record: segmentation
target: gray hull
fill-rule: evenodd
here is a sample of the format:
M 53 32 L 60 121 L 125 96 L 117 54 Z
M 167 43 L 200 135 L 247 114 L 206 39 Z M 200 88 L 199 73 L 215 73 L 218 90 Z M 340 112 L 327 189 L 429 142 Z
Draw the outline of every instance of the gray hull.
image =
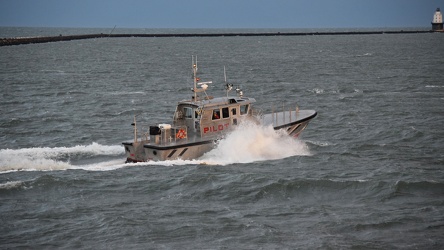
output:
M 214 140 L 205 140 L 207 141 L 188 142 L 175 145 L 168 145 L 164 146 L 158 145 L 149 145 L 151 144 L 144 145 L 145 156 L 147 161 L 155 161 L 174 160 L 178 159 L 187 160 L 195 159 L 200 157 L 207 152 L 214 148 L 215 144 Z
M 166 145 L 152 144 L 148 141 L 133 143 L 135 142 L 124 142 L 123 144 L 125 148 L 126 156 L 126 163 L 134 162 L 132 163 L 139 162 L 154 161 L 175 160 L 180 159 L 185 160 L 189 160 L 198 158 L 207 152 L 213 149 L 215 145 L 215 140 L 207 140 L 203 141 L 189 141 L 185 142 L 168 144 Z

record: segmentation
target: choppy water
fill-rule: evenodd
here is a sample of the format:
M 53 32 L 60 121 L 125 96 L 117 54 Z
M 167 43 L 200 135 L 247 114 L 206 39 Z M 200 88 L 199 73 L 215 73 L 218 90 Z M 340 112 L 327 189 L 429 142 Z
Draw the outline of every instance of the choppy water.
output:
M 5 248 L 75 248 L 258 249 L 330 248 L 413 249 L 436 249 L 444 247 L 444 128 L 443 34 L 395 34 L 343 36 L 188 38 L 122 38 L 87 40 L 6 47 L 0 47 L 0 247 Z M 215 81 L 210 92 L 223 95 L 223 66 L 227 66 L 228 80 L 241 85 L 246 96 L 255 97 L 265 111 L 285 98 L 297 103 L 301 109 L 315 109 L 319 114 L 296 141 L 286 139 L 265 127 L 255 126 L 233 133 L 214 150 L 196 161 L 174 161 L 155 163 L 124 164 L 124 151 L 121 142 L 132 138 L 132 115 L 142 112 L 139 123 L 170 121 L 177 101 L 189 96 L 191 55 L 198 54 L 201 78 Z

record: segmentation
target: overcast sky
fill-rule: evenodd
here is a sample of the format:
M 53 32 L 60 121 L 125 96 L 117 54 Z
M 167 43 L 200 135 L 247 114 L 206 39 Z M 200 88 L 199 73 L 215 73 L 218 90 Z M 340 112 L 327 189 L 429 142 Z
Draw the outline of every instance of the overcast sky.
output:
M 371 28 L 384 27 L 430 27 L 433 15 L 437 7 L 444 9 L 444 0 L 0 0 L 0 26 L 41 27 L 92 27 L 103 28 L 116 26 L 120 28 L 355 28 L 367 27 Z

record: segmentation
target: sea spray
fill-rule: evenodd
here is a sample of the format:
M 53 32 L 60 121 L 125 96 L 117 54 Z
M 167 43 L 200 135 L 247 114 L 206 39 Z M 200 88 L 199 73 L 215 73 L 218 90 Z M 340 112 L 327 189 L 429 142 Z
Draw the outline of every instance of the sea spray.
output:
M 203 156 L 199 159 L 210 164 L 220 164 L 245 163 L 268 160 L 279 159 L 297 155 L 309 155 L 310 153 L 306 144 L 301 141 L 289 136 L 284 130 L 276 130 L 271 126 L 263 126 L 250 122 L 244 122 L 235 130 L 227 135 L 224 139 L 220 140 L 216 148 Z

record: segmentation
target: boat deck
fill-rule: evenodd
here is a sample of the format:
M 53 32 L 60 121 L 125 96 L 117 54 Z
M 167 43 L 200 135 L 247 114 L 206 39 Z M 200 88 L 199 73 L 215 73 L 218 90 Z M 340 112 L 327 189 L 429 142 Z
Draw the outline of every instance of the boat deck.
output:
M 262 124 L 266 126 L 271 125 L 276 129 L 280 129 L 283 128 L 303 122 L 311 119 L 315 117 L 317 114 L 315 110 L 301 110 L 295 111 L 285 111 L 272 113 L 263 115 L 261 118 Z

